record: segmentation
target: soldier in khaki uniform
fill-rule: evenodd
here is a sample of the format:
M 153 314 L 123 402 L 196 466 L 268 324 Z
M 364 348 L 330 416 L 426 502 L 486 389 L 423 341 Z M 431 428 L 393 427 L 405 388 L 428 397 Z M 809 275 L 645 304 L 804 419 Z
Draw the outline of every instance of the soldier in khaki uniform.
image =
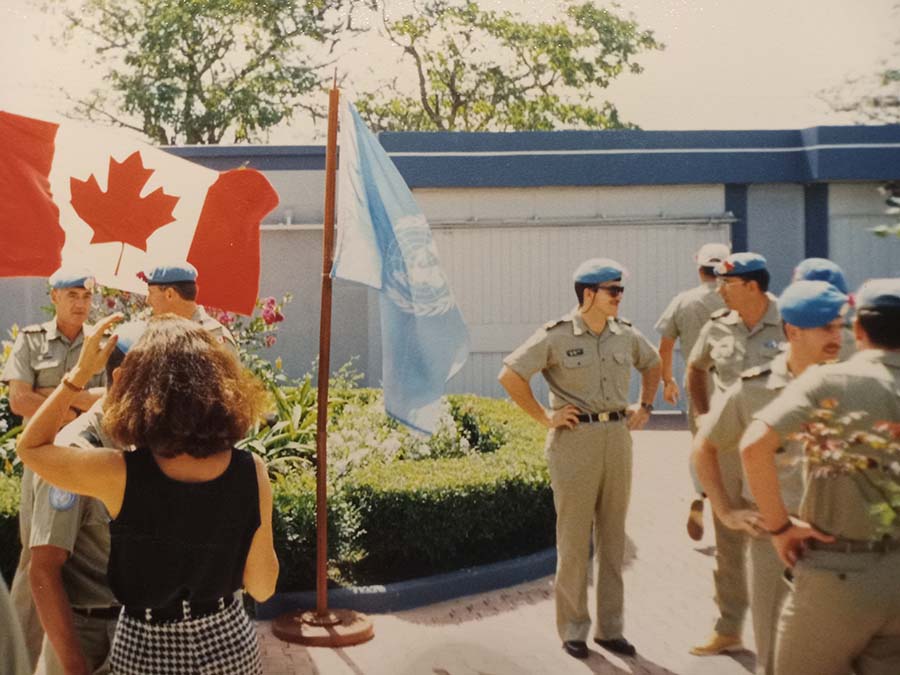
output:
M 775 296 L 768 293 L 769 275 L 764 257 L 755 253 L 734 253 L 715 268 L 718 289 L 728 308 L 713 314 L 703 329 L 688 359 L 688 392 L 697 415 L 707 414 L 710 404 L 710 394 L 707 387 L 709 370 L 713 375 L 713 396 L 720 395 L 740 379 L 740 375 L 745 369 L 766 364 L 777 355 L 784 336 Z M 713 634 L 707 642 L 691 649 L 692 654 L 704 656 L 742 648 L 741 635 L 748 605 L 748 596 L 745 566 L 746 534 L 728 528 L 714 517 L 716 546 L 715 597 L 719 612 Z M 739 457 L 734 454 L 721 457 L 720 466 L 729 498 L 735 503 L 741 503 L 741 473 Z
M 103 675 L 109 673 L 109 656 L 118 616 L 121 609 L 108 584 L 107 574 L 110 546 L 109 513 L 98 499 L 62 492 L 36 475 L 35 480 L 35 506 L 32 518 L 32 550 L 42 552 L 53 564 L 43 579 L 44 591 L 34 597 L 46 633 L 37 669 L 37 675 L 65 675 L 76 672 Z M 116 446 L 102 430 L 102 398 L 87 412 L 62 429 L 55 440 L 58 444 L 86 448 Z M 114 371 L 121 363 L 130 348 L 143 334 L 145 322 L 133 322 L 117 327 L 117 344 L 106 365 L 107 380 L 112 381 Z M 36 566 L 32 564 L 32 576 L 34 580 Z
M 201 325 L 215 338 L 226 346 L 237 356 L 238 352 L 237 345 L 231 332 L 195 302 L 197 295 L 197 269 L 188 262 L 176 262 L 156 266 L 147 273 L 140 274 L 148 286 L 147 301 L 155 315 L 166 313 L 172 313 L 191 320 Z
M 752 415 L 777 397 L 789 382 L 809 366 L 837 358 L 841 348 L 841 338 L 848 297 L 826 281 L 800 281 L 789 286 L 779 298 L 778 306 L 784 321 L 788 348 L 766 366 L 752 368 L 744 372 L 740 381 L 714 402 L 696 437 L 693 461 L 719 521 L 732 529 L 745 531 L 752 536 L 749 543 L 750 561 L 750 601 L 757 655 L 756 667 L 759 674 L 772 675 L 775 634 L 778 617 L 789 588 L 782 577 L 783 567 L 764 533 L 760 516 L 753 508 L 752 499 L 745 482 L 743 496 L 751 509 L 744 509 L 731 503 L 727 496 L 719 469 L 718 458 L 728 454 L 737 454 L 740 438 L 752 419 Z M 794 442 L 786 442 L 776 460 L 779 481 L 786 504 L 791 513 L 798 513 L 802 489 L 801 467 L 798 462 L 801 452 Z
M 593 530 L 597 561 L 595 641 L 604 648 L 631 657 L 636 649 L 623 637 L 623 592 L 622 569 L 625 545 L 625 521 L 630 491 L 632 462 L 630 430 L 640 428 L 648 421 L 659 378 L 659 357 L 652 345 L 628 322 L 617 317 L 623 287 L 623 266 L 609 259 L 593 259 L 581 264 L 573 274 L 579 306 L 568 315 L 545 325 L 505 359 L 499 379 L 513 401 L 548 430 L 546 449 L 557 516 L 557 565 L 555 593 L 558 632 L 566 652 L 577 659 L 589 656 L 586 641 L 592 624 L 586 600 L 590 537 Z M 540 370 L 550 387 L 550 410 L 537 403 L 528 382 Z M 641 403 L 628 406 L 629 383 L 632 366 L 642 373 Z
M 83 341 L 83 328 L 91 310 L 93 278 L 85 269 L 63 267 L 50 277 L 50 297 L 56 311 L 55 318 L 41 324 L 26 326 L 19 334 L 0 378 L 9 384 L 9 401 L 12 411 L 26 419 L 30 417 L 59 383 L 66 372 L 77 363 Z M 31 520 L 34 501 L 33 483 L 35 479 L 34 473 L 27 469 L 23 473 L 19 520 L 22 551 L 10 591 L 11 598 L 21 624 L 32 666 L 36 663 L 40 651 L 43 632 L 34 607 L 29 579 L 31 560 Z M 86 410 L 102 395 L 104 379 L 102 375 L 90 379 L 89 389 L 76 396 L 66 421 L 71 421 L 82 411 Z
M 884 481 L 897 485 L 896 454 L 861 442 L 857 435 L 882 424 L 895 434 L 900 425 L 900 278 L 871 280 L 857 292 L 854 330 L 859 351 L 848 361 L 811 368 L 788 386 L 780 397 L 757 413 L 740 444 L 747 479 L 781 562 L 793 568 L 794 588 L 782 611 L 775 653 L 776 675 L 891 675 L 900 672 L 900 519 L 882 527 L 874 507 L 885 504 Z M 785 438 L 813 420 L 812 413 L 825 407 L 844 429 L 840 437 L 848 442 L 847 452 L 865 456 L 867 467 L 834 472 L 805 471 L 799 519 L 791 519 L 780 492 L 774 457 Z M 846 413 L 864 413 L 856 419 Z
M 695 257 L 698 267 L 699 285 L 676 295 L 656 323 L 655 328 L 661 335 L 658 349 L 662 363 L 662 377 L 664 388 L 664 399 L 674 406 L 679 400 L 679 388 L 673 376 L 673 353 L 676 340 L 680 340 L 682 354 L 686 361 L 703 327 L 713 313 L 725 308 L 724 301 L 717 291 L 714 267 L 729 255 L 729 246 L 719 243 L 707 243 L 700 248 Z M 687 529 L 690 537 L 695 540 L 703 539 L 703 491 L 692 469 L 691 476 L 699 497 L 692 502 L 687 523 Z M 697 432 L 696 413 L 688 396 L 688 424 L 693 437 Z

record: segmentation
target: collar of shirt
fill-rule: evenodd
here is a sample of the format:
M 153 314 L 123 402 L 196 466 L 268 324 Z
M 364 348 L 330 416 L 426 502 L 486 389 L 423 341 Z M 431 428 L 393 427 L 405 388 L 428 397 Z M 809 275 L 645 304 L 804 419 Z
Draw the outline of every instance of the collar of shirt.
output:
M 568 315 L 568 319 L 572 321 L 574 335 L 579 336 L 587 333 L 599 338 L 601 334 L 594 333 L 587 325 L 581 313 L 576 308 Z M 607 318 L 607 326 L 613 334 L 620 334 L 623 330 L 614 317 Z
M 856 352 L 846 363 L 857 360 L 875 363 L 884 363 L 887 367 L 900 368 L 900 351 L 894 351 L 878 349 L 866 349 Z
M 787 365 L 787 352 L 782 352 L 771 361 L 770 366 L 771 371 L 766 382 L 766 388 L 772 390 L 783 389 L 793 378 Z

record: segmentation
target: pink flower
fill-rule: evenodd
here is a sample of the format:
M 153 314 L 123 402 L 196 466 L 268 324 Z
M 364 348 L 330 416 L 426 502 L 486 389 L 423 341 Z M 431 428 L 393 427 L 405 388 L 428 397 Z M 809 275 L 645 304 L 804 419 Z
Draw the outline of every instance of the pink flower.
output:
M 276 343 L 277 339 L 275 335 L 266 335 L 265 338 L 265 346 L 269 348 L 273 347 Z
M 116 303 L 115 299 L 111 297 L 106 298 L 106 303 L 107 307 L 111 309 L 115 307 Z
M 277 321 L 277 312 L 273 309 L 267 307 L 263 310 L 262 315 L 263 320 L 267 325 L 271 325 Z
M 268 296 L 270 297 L 265 298 L 263 302 L 264 308 L 269 309 L 274 309 L 277 303 L 276 299 L 272 296 Z
M 228 327 L 235 322 L 235 316 L 227 311 L 223 311 L 218 317 L 218 321 L 224 326 Z
M 281 322 L 285 319 L 281 312 L 276 309 L 274 315 L 274 320 L 277 324 L 277 322 Z

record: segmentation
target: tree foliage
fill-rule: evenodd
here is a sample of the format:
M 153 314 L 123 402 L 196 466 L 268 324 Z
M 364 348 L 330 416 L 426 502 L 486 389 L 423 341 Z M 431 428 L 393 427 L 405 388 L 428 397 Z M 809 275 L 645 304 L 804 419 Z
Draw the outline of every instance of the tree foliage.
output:
M 473 1 L 431 0 L 415 14 L 384 23 L 388 37 L 403 50 L 403 64 L 410 70 L 394 79 L 392 86 L 363 94 L 356 102 L 361 114 L 372 128 L 382 130 L 547 130 L 557 128 L 617 128 L 633 126 L 622 121 L 614 103 L 599 96 L 623 72 L 640 73 L 643 68 L 633 59 L 640 53 L 664 48 L 650 31 L 642 30 L 635 21 L 589 3 L 567 5 L 559 20 L 541 23 L 526 21 L 507 11 L 486 11 Z M 414 81 L 414 92 L 403 85 Z
M 59 0 L 52 0 L 66 17 L 68 37 L 88 38 L 95 48 L 98 64 L 106 69 L 108 88 L 76 101 L 75 114 L 86 119 L 105 121 L 140 131 L 159 144 L 213 144 L 224 140 L 243 141 L 264 137 L 267 130 L 287 120 L 298 106 L 317 114 L 319 109 L 304 103 L 304 94 L 319 90 L 337 37 L 355 29 L 352 9 L 374 4 L 374 0 L 82 0 L 74 7 Z

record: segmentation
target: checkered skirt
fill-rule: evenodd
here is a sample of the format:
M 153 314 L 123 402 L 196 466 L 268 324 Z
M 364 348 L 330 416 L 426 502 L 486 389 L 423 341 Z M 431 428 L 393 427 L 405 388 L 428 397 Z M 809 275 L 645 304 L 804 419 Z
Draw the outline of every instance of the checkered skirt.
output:
M 216 613 L 194 619 L 187 619 L 157 623 L 150 623 L 122 614 L 118 622 L 111 653 L 111 671 L 117 675 L 262 675 L 262 667 L 258 638 L 255 627 L 239 600 L 235 599 L 231 605 Z

